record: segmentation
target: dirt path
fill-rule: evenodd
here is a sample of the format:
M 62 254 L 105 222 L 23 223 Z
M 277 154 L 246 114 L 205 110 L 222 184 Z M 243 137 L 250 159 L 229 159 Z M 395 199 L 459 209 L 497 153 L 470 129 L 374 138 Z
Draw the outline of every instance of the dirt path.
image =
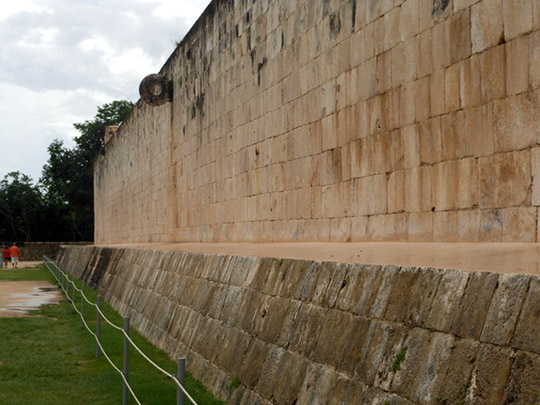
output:
M 46 281 L 7 281 L 5 282 L 0 282 L 0 317 L 20 317 L 28 315 L 28 311 L 36 309 L 42 305 L 58 303 L 63 298 L 56 286 Z

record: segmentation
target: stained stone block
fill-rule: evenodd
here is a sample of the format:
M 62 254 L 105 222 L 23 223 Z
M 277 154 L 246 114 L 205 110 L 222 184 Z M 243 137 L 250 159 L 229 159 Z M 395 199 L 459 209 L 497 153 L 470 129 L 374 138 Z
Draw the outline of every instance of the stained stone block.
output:
M 503 5 L 504 35 L 506 41 L 516 38 L 532 30 L 533 22 L 533 2 L 522 2 L 518 0 L 504 0 Z
M 386 320 L 404 323 L 412 326 L 423 325 L 428 315 L 441 275 L 437 270 L 426 268 L 416 268 L 402 267 L 400 271 L 396 276 L 384 318 Z M 405 291 L 410 292 L 406 295 L 402 294 Z
M 535 145 L 540 138 L 540 130 L 538 125 L 540 113 L 540 93 L 536 91 L 529 92 L 499 100 L 494 103 L 493 115 L 494 119 L 493 126 L 495 144 L 496 152 L 504 152 L 514 150 L 524 149 Z
M 284 321 L 284 326 L 278 339 L 277 344 L 283 347 L 288 347 L 290 350 L 299 352 L 309 358 L 312 354 L 317 344 L 318 338 L 321 332 L 325 318 L 327 310 L 323 309 L 319 307 L 305 304 L 299 305 L 293 302 L 289 307 L 289 310 Z
M 528 151 L 520 151 L 494 155 L 479 159 L 479 203 L 481 208 L 492 208 L 516 205 L 529 205 L 530 197 L 529 189 L 531 184 L 530 167 L 529 161 L 530 157 Z
M 519 207 L 515 208 L 507 208 L 502 210 L 503 230 L 502 239 L 503 241 L 524 242 L 534 242 L 536 238 L 536 227 L 537 215 L 535 207 Z
M 269 344 L 257 338 L 253 338 L 250 343 L 242 362 L 241 370 L 239 374 L 239 377 L 242 382 L 242 384 L 248 387 L 253 388 L 260 376 L 262 370 L 261 369 L 268 354 L 271 348 Z
M 485 0 L 471 6 L 471 32 L 472 52 L 475 53 L 481 52 L 488 48 L 498 44 L 503 36 L 503 11 L 502 0 Z
M 449 356 L 447 360 L 447 371 L 444 377 L 444 381 L 438 392 L 438 396 L 443 402 L 452 403 L 458 403 L 464 400 L 467 395 L 471 379 L 471 375 L 479 346 L 479 342 L 467 339 L 455 339 Z
M 479 349 L 471 379 L 471 385 L 466 395 L 465 404 L 486 405 L 490 404 L 503 403 L 504 391 L 506 385 L 509 377 L 514 355 L 512 349 L 486 344 L 482 344 Z
M 509 403 L 522 405 L 534 403 L 538 401 L 538 395 L 540 392 L 540 356 L 525 352 L 518 352 L 514 361 L 508 383 L 505 392 L 504 403 Z
M 392 379 L 393 372 L 391 365 L 394 360 L 396 355 L 403 347 L 408 329 L 402 325 L 380 321 L 373 320 L 369 326 L 367 334 L 363 339 L 364 343 L 361 352 L 356 358 L 356 369 L 355 373 L 360 381 L 371 386 L 377 381 L 377 386 L 387 386 Z
M 475 272 L 470 274 L 469 279 L 456 314 L 452 327 L 452 333 L 458 336 L 479 339 L 492 297 L 494 291 L 498 283 L 498 274 Z
M 505 93 L 505 77 L 506 77 L 504 69 L 505 63 L 505 48 L 503 44 L 483 52 L 480 56 L 481 88 L 481 99 L 483 103 L 485 103 L 504 97 Z
M 313 353 L 313 360 L 319 363 L 326 364 L 337 367 L 341 360 L 343 353 L 353 331 L 353 316 L 349 313 L 337 310 L 329 310 L 325 317 L 321 332 L 318 338 L 317 345 Z M 340 333 L 336 335 L 338 328 Z
M 327 404 L 332 397 L 332 392 L 339 376 L 333 369 L 316 364 L 310 364 L 306 372 L 305 378 L 298 397 L 297 404 Z M 315 385 L 319 388 L 316 390 L 312 389 Z
M 522 36 L 514 40 L 510 41 L 505 44 L 506 52 L 506 93 L 508 96 L 521 93 L 527 91 L 528 85 L 528 63 L 529 57 L 528 40 L 528 36 Z
M 391 384 L 391 391 L 402 397 L 408 398 L 412 398 L 417 387 L 419 376 L 426 364 L 429 353 L 426 349 L 430 344 L 430 332 L 424 329 L 419 328 L 415 328 L 411 330 L 398 351 L 393 354 L 393 358 L 397 365 L 390 369 L 394 374 Z M 401 353 L 401 361 L 397 357 Z
M 530 276 L 524 275 L 508 275 L 504 274 L 499 277 L 499 284 L 493 296 L 491 304 L 488 311 L 481 337 L 482 341 L 500 345 L 508 345 L 512 337 L 520 310 L 529 284 Z
M 540 354 L 540 335 L 538 332 L 539 319 L 540 315 L 539 311 L 540 305 L 540 279 L 537 277 L 532 277 L 530 283 L 529 289 L 519 316 L 513 337 L 511 342 L 511 346 L 522 350 L 525 350 Z
M 351 332 L 344 346 L 344 349 L 340 360 L 336 368 L 352 375 L 354 374 L 357 364 L 363 351 L 365 351 L 365 345 L 367 344 L 368 334 L 370 328 L 371 320 L 365 317 L 360 317 L 354 316 L 352 322 Z
M 293 403 L 297 398 L 303 383 L 308 364 L 301 356 L 288 352 L 281 348 L 273 348 L 270 352 L 263 366 L 261 375 L 255 387 L 261 395 L 266 398 L 271 398 L 278 403 Z
M 429 314 L 423 326 L 428 328 L 445 332 L 449 332 L 455 317 L 469 277 L 468 273 L 464 271 L 454 270 L 445 270 L 441 277 L 435 296 L 432 302 Z

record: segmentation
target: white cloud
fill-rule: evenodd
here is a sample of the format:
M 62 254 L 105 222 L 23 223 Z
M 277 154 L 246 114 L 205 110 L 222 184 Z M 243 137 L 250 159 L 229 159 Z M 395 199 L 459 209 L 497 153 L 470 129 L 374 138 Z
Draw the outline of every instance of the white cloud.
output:
M 19 0 L 15 1 L 3 1 L 0 8 L 0 21 L 5 20 L 9 18 L 14 15 L 25 12 L 29 12 L 34 13 L 43 11 L 49 13 L 53 13 L 52 9 L 45 7 L 41 6 L 37 1 L 27 0 Z
M 55 137 L 70 143 L 77 133 L 71 124 L 93 118 L 99 105 L 121 99 L 136 101 L 138 97 L 138 86 L 143 77 L 159 70 L 174 48 L 174 42 L 181 39 L 205 8 L 210 0 L 120 0 L 113 2 L 98 0 L 19 0 L 11 2 L 3 1 L 0 10 L 0 37 L 3 41 L 0 51 L 0 143 L 9 144 L 15 140 L 19 145 L 13 152 L 0 159 L 0 179 L 9 171 L 20 170 L 37 180 L 47 159 L 47 147 Z

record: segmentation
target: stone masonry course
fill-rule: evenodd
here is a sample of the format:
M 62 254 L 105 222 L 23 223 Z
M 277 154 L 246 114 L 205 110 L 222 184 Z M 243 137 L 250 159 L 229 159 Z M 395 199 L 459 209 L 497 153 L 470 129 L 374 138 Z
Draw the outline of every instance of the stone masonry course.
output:
M 214 0 L 159 71 L 172 85 L 172 101 L 155 107 L 139 101 L 134 111 L 108 141 L 95 166 L 95 240 L 99 243 L 145 242 L 298 241 L 537 242 L 540 199 L 540 2 L 531 0 Z
M 327 262 L 293 259 L 263 258 L 86 246 L 65 246 L 58 257 L 60 265 L 95 288 L 124 316 L 129 316 L 133 326 L 172 357 L 186 356 L 189 370 L 221 398 L 232 404 L 452 404 L 534 404 L 540 392 L 540 312 L 540 278 L 534 275 L 489 273 L 419 267 Z

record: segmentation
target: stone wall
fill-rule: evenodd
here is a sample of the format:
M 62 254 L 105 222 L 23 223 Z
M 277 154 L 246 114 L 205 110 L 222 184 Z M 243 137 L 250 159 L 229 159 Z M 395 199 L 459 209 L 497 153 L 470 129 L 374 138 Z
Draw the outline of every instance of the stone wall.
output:
M 92 285 L 122 314 L 131 318 L 132 325 L 172 357 L 187 356 L 187 368 L 217 395 L 233 404 L 395 404 L 531 404 L 537 402 L 540 391 L 540 312 L 540 277 L 527 275 L 506 275 L 425 268 L 367 265 L 270 258 L 257 258 L 94 247 L 65 247 L 59 258 L 60 265 Z
M 540 2 L 531 0 L 214 0 L 160 71 L 173 80 L 174 101 L 155 108 L 138 101 L 135 110 L 106 145 L 105 154 L 96 164 L 96 242 L 237 241 L 349 241 L 378 240 L 425 241 L 537 241 L 537 211 L 540 204 L 539 92 L 540 76 Z

